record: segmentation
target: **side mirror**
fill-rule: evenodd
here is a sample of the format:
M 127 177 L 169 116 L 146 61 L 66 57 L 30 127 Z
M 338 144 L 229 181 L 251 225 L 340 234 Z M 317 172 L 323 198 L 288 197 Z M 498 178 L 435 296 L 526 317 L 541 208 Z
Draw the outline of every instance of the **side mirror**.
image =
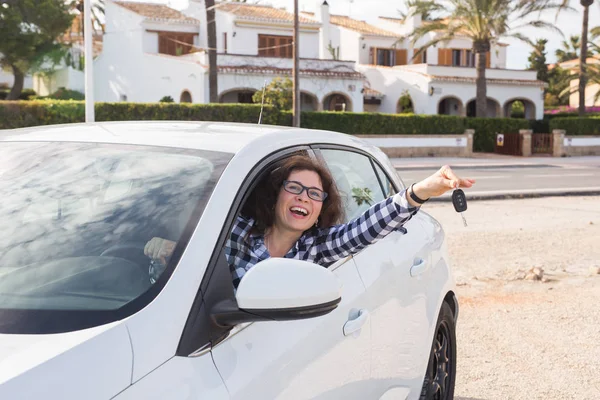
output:
M 244 275 L 238 287 L 236 295 L 237 306 L 234 310 L 232 305 L 222 304 L 212 311 L 213 317 L 218 324 L 224 326 L 245 322 L 273 320 L 279 321 L 311 318 L 324 315 L 335 309 L 341 300 L 340 284 L 336 276 L 327 268 L 305 261 L 281 258 L 271 258 L 257 264 Z

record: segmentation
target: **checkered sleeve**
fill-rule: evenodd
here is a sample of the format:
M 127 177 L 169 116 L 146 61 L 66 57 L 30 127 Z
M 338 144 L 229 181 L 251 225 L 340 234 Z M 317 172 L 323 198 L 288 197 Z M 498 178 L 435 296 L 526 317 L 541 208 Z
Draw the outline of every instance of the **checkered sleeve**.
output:
M 241 280 L 242 276 L 246 273 L 248 268 L 252 266 L 250 251 L 246 240 L 255 221 L 251 218 L 245 218 L 241 216 L 238 216 L 234 224 L 230 235 L 226 243 L 225 250 L 225 254 L 232 276 L 234 287 L 237 288 Z
M 394 231 L 401 231 L 406 234 L 406 230 L 403 226 L 420 208 L 409 205 L 405 190 L 374 205 L 357 218 L 346 224 L 337 225 L 320 231 L 316 239 L 317 259 L 320 264 L 328 264 L 358 252 L 368 245 L 376 242 Z

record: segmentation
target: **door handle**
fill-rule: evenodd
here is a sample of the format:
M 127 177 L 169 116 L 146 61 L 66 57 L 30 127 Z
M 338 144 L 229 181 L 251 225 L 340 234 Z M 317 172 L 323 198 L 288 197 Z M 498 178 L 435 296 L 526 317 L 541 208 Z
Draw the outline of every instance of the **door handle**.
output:
M 364 309 L 360 309 L 355 317 L 350 319 L 344 324 L 343 329 L 344 336 L 348 336 L 354 334 L 355 337 L 359 335 L 360 331 L 363 326 L 368 320 L 370 315 L 368 310 Z
M 422 274 L 429 268 L 429 264 L 426 260 L 418 258 L 414 260 L 413 265 L 410 270 L 410 273 L 411 277 L 415 277 Z

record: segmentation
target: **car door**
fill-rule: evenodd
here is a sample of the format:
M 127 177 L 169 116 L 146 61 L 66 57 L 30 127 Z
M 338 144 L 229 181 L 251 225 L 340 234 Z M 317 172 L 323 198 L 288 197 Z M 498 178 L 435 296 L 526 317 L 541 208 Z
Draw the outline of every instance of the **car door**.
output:
M 337 398 L 360 399 L 370 398 L 370 321 L 367 314 L 362 313 L 365 290 L 354 261 L 349 257 L 328 267 L 339 279 L 341 287 L 341 301 L 337 308 L 328 314 L 320 317 L 293 321 L 256 322 L 237 325 L 212 347 L 211 355 L 232 399 L 333 399 Z M 204 302 L 208 305 L 217 303 L 224 292 L 231 289 L 231 275 L 221 248 L 221 255 L 217 258 L 214 272 L 204 293 Z
M 431 260 L 426 247 L 426 236 L 418 213 L 405 224 L 406 235 L 399 231 L 394 232 L 353 256 L 366 290 L 366 306 L 371 316 L 372 339 L 371 360 L 371 378 L 378 389 L 378 395 L 393 398 L 402 398 L 419 392 L 428 358 L 430 344 L 427 338 L 429 323 L 426 311 L 427 302 L 425 289 Z M 388 175 L 375 159 L 366 154 L 341 148 L 322 148 L 318 151 L 331 170 L 345 201 L 346 218 L 350 220 L 360 215 L 372 205 L 394 194 L 396 189 Z

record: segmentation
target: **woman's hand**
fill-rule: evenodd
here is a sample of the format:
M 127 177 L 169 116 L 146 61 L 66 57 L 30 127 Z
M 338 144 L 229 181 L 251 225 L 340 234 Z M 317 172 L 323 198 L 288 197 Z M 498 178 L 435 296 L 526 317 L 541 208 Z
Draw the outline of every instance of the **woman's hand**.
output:
M 417 183 L 413 186 L 414 194 L 421 199 L 425 200 L 434 197 L 440 196 L 450 190 L 458 188 L 470 188 L 475 183 L 475 179 L 460 179 L 448 165 L 445 165 L 432 175 L 425 179 Z
M 144 252 L 145 255 L 155 260 L 160 260 L 161 263 L 165 265 L 167 264 L 166 258 L 171 256 L 176 246 L 176 242 L 170 241 L 162 238 L 154 237 L 145 245 Z

